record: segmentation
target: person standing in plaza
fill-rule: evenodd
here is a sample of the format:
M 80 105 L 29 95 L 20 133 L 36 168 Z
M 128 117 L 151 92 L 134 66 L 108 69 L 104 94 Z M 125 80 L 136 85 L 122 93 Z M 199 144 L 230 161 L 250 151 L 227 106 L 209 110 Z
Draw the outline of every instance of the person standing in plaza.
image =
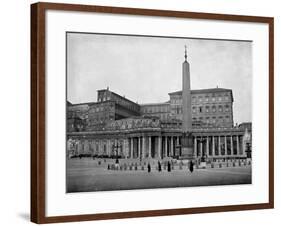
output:
M 192 161 L 190 161 L 189 168 L 189 169 L 192 174 L 194 167 L 194 165 Z
M 167 171 L 170 172 L 171 170 L 171 165 L 169 160 L 167 166 Z
M 161 164 L 159 160 L 158 162 L 158 170 L 160 173 L 161 169 Z

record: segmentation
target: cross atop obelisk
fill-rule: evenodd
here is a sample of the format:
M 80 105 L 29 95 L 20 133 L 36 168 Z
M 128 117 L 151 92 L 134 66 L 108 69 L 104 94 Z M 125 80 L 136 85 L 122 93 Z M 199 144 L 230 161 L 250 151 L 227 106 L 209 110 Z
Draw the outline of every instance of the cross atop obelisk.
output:
M 185 53 L 184 58 L 185 56 L 185 62 L 187 62 L 187 46 L 185 44 L 184 48 L 185 46 Z

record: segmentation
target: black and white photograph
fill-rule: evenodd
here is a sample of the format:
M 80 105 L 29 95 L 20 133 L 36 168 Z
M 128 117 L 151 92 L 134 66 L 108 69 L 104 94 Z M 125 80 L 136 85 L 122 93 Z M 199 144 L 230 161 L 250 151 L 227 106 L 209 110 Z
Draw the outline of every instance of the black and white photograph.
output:
M 243 186 L 252 184 L 252 136 L 252 40 L 228 40 L 188 37 L 169 37 L 127 34 L 90 33 L 69 31 L 66 35 L 66 180 L 66 193 L 143 189 L 150 189 L 207 186 Z

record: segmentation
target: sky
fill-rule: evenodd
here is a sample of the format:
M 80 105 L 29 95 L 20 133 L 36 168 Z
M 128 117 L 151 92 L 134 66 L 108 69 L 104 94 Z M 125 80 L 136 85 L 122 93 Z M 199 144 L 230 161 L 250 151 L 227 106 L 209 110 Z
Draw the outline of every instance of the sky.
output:
M 218 87 L 223 88 L 232 89 L 234 100 L 233 107 L 234 123 L 238 123 L 251 121 L 252 115 L 252 42 L 247 41 L 215 40 L 187 38 L 137 36 L 79 33 L 67 33 L 67 100 L 72 103 L 93 102 L 97 101 L 97 90 L 107 88 L 139 104 L 163 102 L 170 100 L 168 93 L 181 90 L 182 88 L 182 64 L 184 60 L 184 46 L 187 45 L 187 59 L 190 65 L 191 89 L 201 89 Z

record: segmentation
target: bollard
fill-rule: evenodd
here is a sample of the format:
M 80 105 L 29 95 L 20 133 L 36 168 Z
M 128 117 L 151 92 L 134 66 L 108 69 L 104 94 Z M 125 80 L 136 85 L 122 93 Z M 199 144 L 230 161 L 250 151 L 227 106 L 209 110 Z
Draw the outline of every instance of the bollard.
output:
M 158 162 L 158 171 L 161 172 L 162 168 L 161 170 L 162 166 L 161 168 L 161 164 L 162 163 Z
M 147 169 L 149 174 L 151 171 L 151 166 L 148 162 Z

